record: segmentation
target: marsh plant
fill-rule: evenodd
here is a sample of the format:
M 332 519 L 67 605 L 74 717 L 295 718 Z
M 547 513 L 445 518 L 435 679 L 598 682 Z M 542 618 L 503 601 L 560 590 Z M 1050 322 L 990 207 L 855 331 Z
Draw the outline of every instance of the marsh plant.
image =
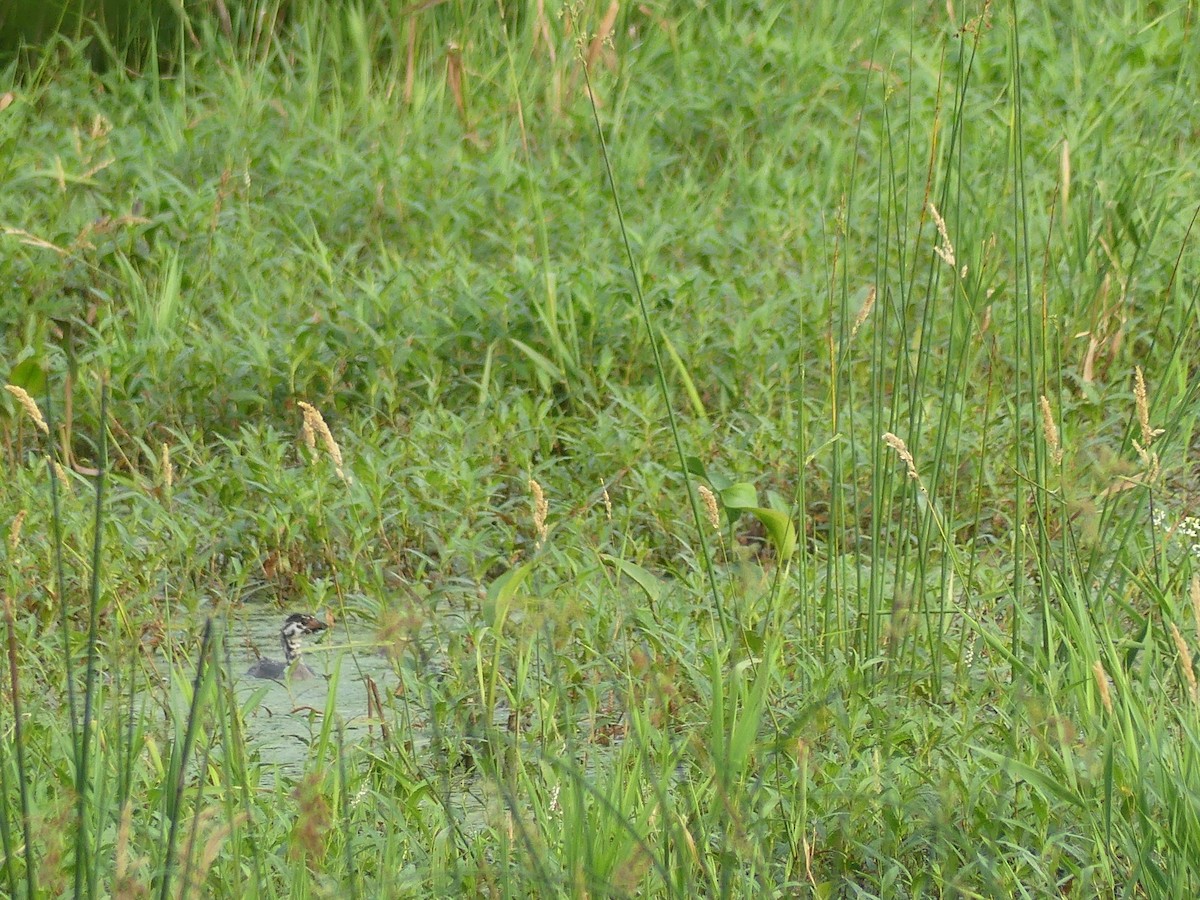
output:
M 1197 481 L 1196 103 L 1200 58 L 1195 6 L 955 4 L 511 3 L 296 3 L 174 3 L 172 26 L 129 43 L 83 28 L 14 54 L 0 75 L 0 379 L 1 551 L 0 892 L 7 896 L 306 897 L 1196 896 L 1200 888 Z M 260 641 L 297 610 L 330 625 L 304 653 L 315 679 L 246 679 Z

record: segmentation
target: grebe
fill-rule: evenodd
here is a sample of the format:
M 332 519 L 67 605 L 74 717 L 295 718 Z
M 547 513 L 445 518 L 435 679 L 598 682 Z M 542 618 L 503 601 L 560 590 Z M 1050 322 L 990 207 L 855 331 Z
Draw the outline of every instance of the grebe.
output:
M 282 662 L 267 658 L 261 658 L 250 667 L 247 674 L 254 677 L 279 680 L 289 675 L 294 679 L 305 679 L 313 677 L 315 673 L 301 660 L 301 638 L 305 635 L 323 630 L 327 627 L 325 623 L 310 614 L 293 613 L 287 617 L 280 634 L 284 657 Z

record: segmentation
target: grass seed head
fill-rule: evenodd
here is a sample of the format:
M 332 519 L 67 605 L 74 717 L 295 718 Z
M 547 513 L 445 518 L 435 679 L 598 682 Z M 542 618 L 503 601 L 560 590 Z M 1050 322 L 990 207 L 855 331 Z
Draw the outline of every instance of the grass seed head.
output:
M 1060 444 L 1060 437 L 1057 425 L 1049 402 L 1046 396 L 1042 394 L 1040 401 L 1044 437 L 1050 452 L 1051 459 L 1054 465 L 1061 463 L 1063 456 L 1063 451 Z
M 389 660 L 395 663 L 401 660 L 404 654 L 415 642 L 426 620 L 415 607 L 401 608 L 392 607 L 383 611 L 379 618 L 376 634 L 382 650 Z
M 23 524 L 27 514 L 27 510 L 21 509 L 13 519 L 9 529 L 8 542 L 9 548 L 11 552 L 15 552 L 20 544 L 20 537 Z
M 586 62 L 589 67 L 594 66 L 605 47 L 612 49 L 614 45 L 612 38 L 614 28 L 620 8 L 619 0 L 612 0 L 604 16 L 598 26 L 595 34 L 591 36 L 586 55 Z
M 1135 384 L 1134 389 L 1135 403 L 1141 434 L 1141 441 L 1144 448 L 1148 450 L 1156 437 L 1164 433 L 1164 429 L 1152 429 L 1149 420 L 1149 409 L 1146 385 L 1143 372 L 1140 366 L 1135 366 Z
M 311 451 L 315 451 L 316 443 L 316 436 L 320 437 L 327 452 L 334 464 L 336 473 L 344 482 L 349 483 L 349 479 L 345 473 L 342 454 L 339 446 L 333 437 L 319 410 L 305 401 L 298 401 L 298 405 L 302 412 L 304 419 L 301 430 L 303 439 Z
M 173 488 L 175 473 L 173 464 L 171 458 L 169 445 L 164 442 L 161 447 L 161 469 L 164 484 L 168 491 Z
M 537 543 L 540 547 L 545 541 L 548 535 L 548 527 L 546 523 L 548 512 L 548 504 L 545 498 L 544 492 L 539 482 L 531 478 L 528 483 L 532 498 L 533 506 L 533 522 L 535 531 L 537 535 Z
M 113 897 L 119 900 L 136 900 L 150 895 L 150 887 L 135 876 L 134 872 L 142 867 L 146 860 L 133 856 L 129 849 L 132 820 L 132 802 L 126 802 L 122 808 L 116 837 L 115 858 L 115 869 L 113 887 Z
M 897 591 L 892 601 L 887 631 L 883 637 L 883 645 L 888 648 L 895 648 L 907 633 L 910 622 L 910 598 L 903 592 Z
M 955 249 L 950 239 L 945 221 L 931 200 L 928 204 L 928 209 L 935 223 L 939 237 L 939 242 L 934 248 L 935 254 L 945 262 L 952 269 L 956 268 L 956 260 Z
M 867 295 L 859 312 L 856 317 L 851 330 L 851 338 L 854 338 L 871 313 L 877 297 L 877 287 L 873 284 L 869 289 Z
M 65 490 L 69 496 L 72 492 L 72 484 L 68 476 L 67 469 L 56 459 L 51 459 L 50 461 L 58 482 Z
M 214 863 L 220 855 L 223 845 L 234 829 L 246 821 L 248 813 L 243 811 L 234 815 L 230 821 L 224 821 L 214 808 L 210 807 L 200 812 L 196 819 L 195 826 L 196 830 L 189 841 L 187 857 L 192 858 L 191 847 L 197 836 L 204 836 L 204 842 L 190 869 L 186 888 L 182 896 L 203 897 L 208 874 Z M 181 862 L 181 868 L 190 868 L 185 865 Z
M 601 495 L 606 514 L 606 519 L 611 522 L 613 509 L 609 493 L 606 487 L 601 480 L 601 486 L 602 490 Z
M 296 816 L 292 834 L 292 858 L 301 858 L 305 855 L 316 860 L 321 860 L 325 856 L 326 840 L 332 819 L 329 804 L 324 795 L 318 777 L 312 773 L 308 773 L 294 791 L 293 796 L 297 804 Z
M 890 432 L 886 432 L 881 436 L 884 443 L 894 450 L 907 467 L 907 475 L 912 479 L 924 490 L 920 477 L 915 465 L 915 461 L 905 442 L 898 436 Z
M 1092 666 L 1093 672 L 1101 702 L 1107 713 L 1111 715 L 1113 711 L 1109 680 L 1102 663 L 1097 659 Z
M 20 386 L 8 384 L 4 387 L 10 394 L 14 396 L 38 429 L 45 434 L 49 433 L 48 426 L 32 396 Z
M 65 873 L 70 870 L 63 864 L 66 853 L 66 837 L 71 831 L 67 823 L 73 822 L 74 798 L 65 795 L 38 816 L 34 826 L 35 842 L 43 847 L 41 858 L 38 860 L 36 881 L 43 890 L 43 895 L 49 896 L 64 894 L 66 890 Z
M 708 486 L 701 484 L 697 488 L 700 497 L 704 506 L 707 518 L 714 530 L 719 530 L 720 522 L 718 503 L 714 494 Z
M 1194 703 L 1200 698 L 1200 688 L 1198 688 L 1197 679 L 1194 671 L 1192 655 L 1189 648 L 1173 621 L 1169 626 L 1172 638 L 1178 652 L 1181 670 L 1188 685 L 1189 695 Z
M 1136 366 L 1134 390 L 1135 406 L 1140 430 L 1141 442 L 1135 439 L 1131 442 L 1146 467 L 1145 482 L 1155 482 L 1160 472 L 1160 461 L 1156 451 L 1150 450 L 1155 438 L 1164 433 L 1164 429 L 1153 429 L 1149 420 L 1149 407 L 1145 379 L 1140 366 Z
M 457 42 L 451 41 L 446 45 L 446 83 L 453 99 L 460 118 L 465 125 L 467 121 L 467 109 L 464 85 L 464 72 L 462 47 Z

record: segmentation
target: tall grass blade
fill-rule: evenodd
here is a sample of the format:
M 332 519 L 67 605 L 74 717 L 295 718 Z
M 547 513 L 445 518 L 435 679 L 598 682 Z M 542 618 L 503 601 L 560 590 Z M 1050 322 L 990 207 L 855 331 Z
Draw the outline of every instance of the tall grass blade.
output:
M 9 665 L 11 708 L 13 719 L 13 741 L 15 746 L 22 829 L 25 845 L 25 876 L 27 896 L 31 898 L 37 897 L 32 833 L 28 789 L 31 776 L 27 763 L 21 699 L 17 642 L 12 600 L 8 593 L 3 592 L 3 611 L 7 635 L 7 652 Z M 11 889 L 13 885 L 12 858 L 9 848 L 8 826 L 6 821 L 4 830 L 7 865 Z
M 159 892 L 159 900 L 168 900 L 179 827 L 180 813 L 186 781 L 186 765 L 195 737 L 203 695 L 202 690 L 206 673 L 206 663 L 210 657 L 214 636 L 213 621 L 211 617 L 206 620 L 192 688 L 192 695 L 183 740 L 173 748 L 166 788 L 164 792 L 165 814 L 169 822 L 169 829 L 165 847 Z
M 64 669 L 72 743 L 76 753 L 75 766 L 77 772 L 81 764 L 78 755 L 80 745 L 79 736 L 78 709 L 75 685 L 73 656 L 70 641 L 71 629 L 66 597 L 66 582 L 63 558 L 62 517 L 61 502 L 59 492 L 58 467 L 54 464 L 59 461 L 54 442 L 50 440 L 48 457 L 46 461 L 50 487 L 52 540 L 56 589 L 59 607 L 59 621 L 62 643 Z M 45 412 L 50 434 L 57 434 L 52 402 L 48 387 L 45 397 Z
M 722 641 L 728 645 L 731 632 L 729 618 L 717 583 L 711 548 L 705 537 L 704 519 L 694 481 L 688 469 L 687 460 L 679 430 L 654 325 L 651 318 L 628 233 L 618 190 L 591 80 L 588 64 L 581 51 L 579 58 L 595 127 L 628 267 L 639 309 L 651 349 L 658 385 L 667 413 L 668 423 L 679 463 L 679 472 L 684 481 L 697 537 L 713 603 L 719 619 Z
M 91 785 L 91 734 L 95 713 L 94 709 L 98 658 L 97 651 L 103 521 L 104 492 L 107 463 L 107 421 L 108 385 L 104 380 L 101 390 L 95 484 L 95 502 L 93 522 L 92 565 L 90 579 L 89 619 L 86 648 L 85 693 L 77 763 L 76 782 L 77 824 L 75 874 L 76 897 L 83 895 L 83 878 L 87 879 L 86 896 L 93 897 L 97 888 L 98 869 L 91 858 L 88 843 L 87 815 Z
M 9 761 L 4 743 L 0 741 L 0 803 L 0 847 L 4 855 L 4 877 L 7 883 L 9 895 L 15 897 L 17 892 L 16 854 L 13 849 L 13 836 L 11 832 L 13 818 L 9 799 L 10 783 L 8 771 Z
M 349 793 L 349 784 L 347 776 L 343 725 L 339 718 L 336 729 L 340 809 L 344 834 L 346 870 L 344 883 L 347 889 L 350 900 L 355 900 L 359 897 L 358 882 L 355 860 L 354 834 L 351 819 L 351 803 Z

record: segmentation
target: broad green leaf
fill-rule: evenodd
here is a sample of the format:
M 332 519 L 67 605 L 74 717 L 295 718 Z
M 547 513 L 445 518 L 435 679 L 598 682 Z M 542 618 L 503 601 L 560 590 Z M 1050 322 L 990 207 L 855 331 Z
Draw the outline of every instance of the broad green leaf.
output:
M 30 356 L 13 367 L 8 374 L 7 383 L 23 388 L 40 403 L 41 401 L 40 395 L 44 393 L 46 384 L 46 375 L 39 359 L 34 356 Z
M 740 701 L 729 705 L 738 712 L 730 717 L 731 723 L 727 760 L 732 769 L 732 774 L 741 782 L 748 776 L 748 767 L 753 757 L 753 750 L 758 742 L 774 661 L 759 659 L 743 659 L 735 666 L 729 682 L 731 689 L 731 700 Z
M 502 631 L 512 600 L 520 586 L 531 570 L 531 563 L 525 563 L 506 572 L 493 581 L 488 589 L 487 596 L 488 605 L 490 609 L 493 629 L 498 633 Z
M 789 515 L 777 510 L 758 507 L 744 510 L 754 516 L 763 524 L 774 547 L 778 560 L 782 563 L 787 562 L 795 549 L 797 538 L 797 533 L 794 525 Z
M 732 480 L 724 476 L 717 474 L 710 474 L 706 479 L 713 490 L 719 493 L 727 489 L 733 484 Z
M 758 506 L 757 491 L 751 483 L 739 482 L 730 485 L 719 491 L 720 499 L 727 510 L 749 510 Z
M 623 559 L 606 554 L 601 554 L 601 558 L 635 582 L 642 590 L 652 604 L 657 603 L 662 593 L 662 585 L 656 577 L 641 566 Z
M 754 655 L 761 655 L 764 645 L 764 641 L 763 637 L 756 629 L 744 627 L 740 627 L 739 630 L 745 647 Z

